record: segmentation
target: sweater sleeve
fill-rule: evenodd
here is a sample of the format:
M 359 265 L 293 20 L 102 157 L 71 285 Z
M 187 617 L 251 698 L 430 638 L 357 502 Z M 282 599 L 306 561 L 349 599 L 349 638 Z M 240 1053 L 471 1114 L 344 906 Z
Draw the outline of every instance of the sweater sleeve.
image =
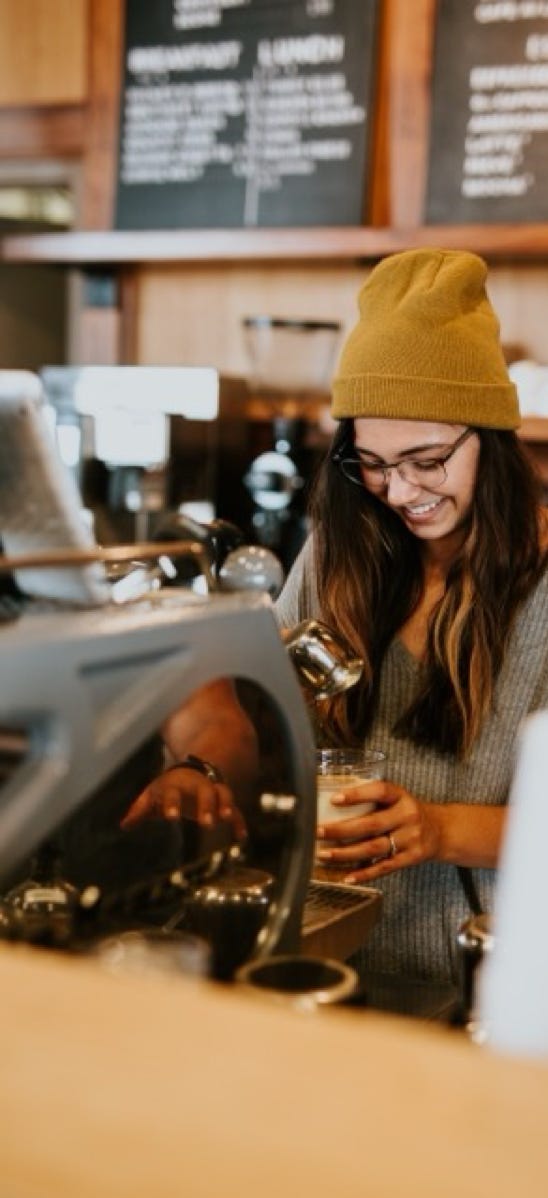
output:
M 274 606 L 274 614 L 280 628 L 292 628 L 302 620 L 320 615 L 315 575 L 313 539 L 310 535 L 292 566 L 282 590 Z

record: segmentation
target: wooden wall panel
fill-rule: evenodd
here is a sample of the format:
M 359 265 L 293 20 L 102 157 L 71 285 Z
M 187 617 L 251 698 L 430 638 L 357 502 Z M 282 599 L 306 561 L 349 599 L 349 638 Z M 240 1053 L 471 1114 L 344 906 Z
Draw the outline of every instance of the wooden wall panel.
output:
M 136 362 L 200 365 L 209 364 L 228 374 L 245 375 L 249 370 L 241 321 L 243 316 L 261 314 L 282 317 L 339 320 L 345 333 L 357 319 L 357 294 L 371 267 L 351 263 L 317 264 L 319 265 L 243 266 L 228 264 L 221 266 L 176 266 L 141 268 L 134 276 L 132 356 Z M 515 267 L 492 264 L 489 273 L 489 291 L 500 318 L 503 341 L 522 344 L 529 357 L 548 364 L 548 342 L 546 336 L 548 304 L 548 268 L 543 264 Z
M 200 365 L 214 365 L 224 373 L 245 376 L 249 371 L 242 326 L 242 317 L 263 314 L 284 318 L 340 320 L 345 325 L 354 321 L 357 314 L 355 296 L 368 271 L 353 265 L 285 265 L 277 269 L 267 265 L 244 267 L 232 264 L 222 267 L 209 267 L 144 269 L 136 275 L 135 356 L 137 362 Z
M 83 102 L 87 97 L 88 0 L 0 0 L 0 105 L 7 107 L 19 106 L 75 104 Z
M 526 356 L 539 362 L 548 364 L 548 266 L 546 262 L 528 265 L 502 264 L 489 270 L 488 281 L 488 292 L 500 320 L 502 340 L 506 343 L 514 343 L 522 348 Z

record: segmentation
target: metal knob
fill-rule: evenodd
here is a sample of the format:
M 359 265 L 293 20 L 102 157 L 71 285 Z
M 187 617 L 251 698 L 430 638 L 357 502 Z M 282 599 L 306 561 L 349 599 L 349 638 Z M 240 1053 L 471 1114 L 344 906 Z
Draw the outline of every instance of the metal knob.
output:
M 492 951 L 494 944 L 494 938 L 492 930 L 491 918 L 487 913 L 475 914 L 467 919 L 458 930 L 457 941 L 461 956 L 461 1021 L 469 1027 L 474 1018 L 475 994 L 478 969 L 486 955 Z
M 243 545 L 228 553 L 219 571 L 218 578 L 220 588 L 224 591 L 255 590 L 265 591 L 274 599 L 280 591 L 284 580 L 283 568 L 279 560 L 269 549 L 254 545 Z

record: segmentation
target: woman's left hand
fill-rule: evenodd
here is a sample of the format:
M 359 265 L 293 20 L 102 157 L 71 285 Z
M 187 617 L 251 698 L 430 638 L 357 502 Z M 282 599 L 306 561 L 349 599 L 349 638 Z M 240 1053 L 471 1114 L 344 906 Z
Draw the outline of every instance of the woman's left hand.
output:
M 320 825 L 317 831 L 318 839 L 331 842 L 317 850 L 318 862 L 340 866 L 348 864 L 349 872 L 343 879 L 347 883 L 367 883 L 397 870 L 435 858 L 439 848 L 440 832 L 436 819 L 435 806 L 418 799 L 404 788 L 389 781 L 369 781 L 360 786 L 354 786 L 332 801 L 337 808 L 348 807 L 348 819 Z M 352 805 L 372 800 L 377 806 L 373 812 L 352 819 Z
M 135 799 L 121 821 L 121 827 L 126 828 L 147 818 L 164 818 L 169 820 L 192 819 L 205 828 L 212 828 L 221 821 L 229 822 L 236 838 L 240 840 L 246 836 L 245 822 L 233 798 L 232 792 L 226 783 L 211 780 L 199 771 L 190 768 L 173 766 L 156 777 Z

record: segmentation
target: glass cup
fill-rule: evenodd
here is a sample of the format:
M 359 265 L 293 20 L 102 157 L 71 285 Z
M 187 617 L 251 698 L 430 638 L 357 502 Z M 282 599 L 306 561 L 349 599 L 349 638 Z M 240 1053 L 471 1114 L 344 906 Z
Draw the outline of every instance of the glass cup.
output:
M 382 751 L 365 749 L 322 748 L 317 750 L 317 823 L 322 824 L 347 819 L 352 819 L 368 813 L 375 808 L 374 802 L 365 800 L 351 807 L 340 807 L 331 805 L 332 795 L 359 785 L 365 781 L 384 778 L 385 774 L 386 755 Z
M 353 820 L 374 810 L 376 805 L 374 801 L 366 800 L 351 806 L 333 806 L 331 800 L 334 795 L 360 785 L 365 781 L 385 778 L 386 755 L 379 750 L 367 749 L 321 748 L 316 752 L 317 772 L 317 824 L 325 824 L 347 820 Z M 351 867 L 351 862 L 328 863 L 319 861 L 315 867 L 314 877 L 332 881 L 341 871 L 348 872 Z M 330 841 L 317 841 L 317 849 L 328 846 Z M 337 841 L 338 845 L 346 842 Z M 351 838 L 345 843 L 351 843 Z

